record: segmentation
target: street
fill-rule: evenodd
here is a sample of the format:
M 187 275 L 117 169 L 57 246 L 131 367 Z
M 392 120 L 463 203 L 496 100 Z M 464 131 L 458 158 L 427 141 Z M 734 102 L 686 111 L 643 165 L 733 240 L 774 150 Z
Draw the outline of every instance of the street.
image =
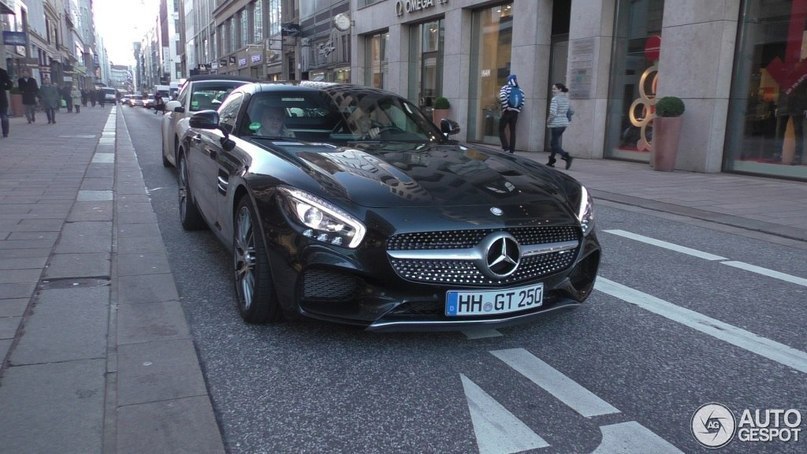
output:
M 743 429 L 743 411 L 807 410 L 807 338 L 804 334 L 807 293 L 807 244 L 679 216 L 596 200 L 596 230 L 605 251 L 594 293 L 582 308 L 551 312 L 536 322 L 503 329 L 459 332 L 372 334 L 350 327 L 303 320 L 256 326 L 243 323 L 235 307 L 230 255 L 209 231 L 185 232 L 178 221 L 176 169 L 163 167 L 160 155 L 159 116 L 142 108 L 119 107 L 123 110 L 198 353 L 226 449 L 234 453 L 273 452 L 543 452 L 706 452 L 693 435 L 693 414 L 704 404 L 719 403 L 734 411 L 737 429 Z M 805 441 L 743 441 L 758 432 L 738 430 L 730 446 L 730 452 L 804 452 Z M 756 428 L 774 427 L 772 420 L 756 421 Z M 789 428 L 784 417 L 777 427 Z

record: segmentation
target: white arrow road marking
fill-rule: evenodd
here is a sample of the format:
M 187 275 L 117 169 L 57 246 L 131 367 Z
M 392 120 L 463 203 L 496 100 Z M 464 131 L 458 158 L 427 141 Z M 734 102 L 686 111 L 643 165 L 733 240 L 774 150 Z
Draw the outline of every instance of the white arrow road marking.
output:
M 650 295 L 598 276 L 595 285 L 595 289 L 622 300 L 716 338 L 807 374 L 807 353 L 801 351 L 750 332 L 660 299 Z
M 514 453 L 526 450 L 548 447 L 549 445 L 545 440 L 536 434 L 520 420 L 464 375 L 460 374 L 469 409 L 480 454 L 495 453 Z
M 588 418 L 600 415 L 619 413 L 619 410 L 612 406 L 546 363 L 522 348 L 499 350 L 489 352 L 548 392 L 581 415 Z
M 604 230 L 604 232 L 612 234 L 648 244 L 685 254 L 708 260 L 727 260 L 726 258 L 686 247 L 648 237 L 623 230 L 616 229 L 614 230 Z
M 726 261 L 720 263 L 730 266 L 752 272 L 770 277 L 788 282 L 807 287 L 807 279 L 772 270 L 738 261 Z
M 671 453 L 683 453 L 679 449 L 635 421 L 628 422 L 599 427 L 602 434 L 602 443 L 592 452 L 596 454 L 605 454 L 622 453 L 626 454 L 637 453 L 652 453 L 656 454 Z

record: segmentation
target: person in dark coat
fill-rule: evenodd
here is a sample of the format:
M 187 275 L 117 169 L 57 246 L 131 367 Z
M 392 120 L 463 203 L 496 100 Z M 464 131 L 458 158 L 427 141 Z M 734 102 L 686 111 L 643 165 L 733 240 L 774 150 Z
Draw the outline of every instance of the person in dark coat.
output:
M 8 113 L 9 103 L 7 91 L 13 88 L 13 84 L 8 74 L 4 68 L 0 68 L 0 122 L 2 125 L 2 137 L 8 137 L 9 131 L 9 118 Z
M 49 124 L 55 124 L 55 113 L 59 106 L 61 99 L 60 94 L 56 85 L 50 83 L 48 76 L 43 77 L 43 83 L 40 89 L 40 99 L 47 116 Z
M 28 70 L 24 70 L 21 77 L 18 81 L 18 85 L 22 93 L 22 99 L 27 120 L 29 124 L 35 121 L 35 110 L 39 93 L 39 87 L 37 81 L 31 77 Z

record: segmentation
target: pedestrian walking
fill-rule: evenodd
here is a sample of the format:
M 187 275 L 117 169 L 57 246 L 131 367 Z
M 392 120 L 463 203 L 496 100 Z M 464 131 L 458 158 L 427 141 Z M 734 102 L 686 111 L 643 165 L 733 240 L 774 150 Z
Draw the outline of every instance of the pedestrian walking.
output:
M 70 96 L 72 101 L 73 107 L 76 113 L 80 113 L 80 109 L 82 102 L 82 93 L 77 86 L 73 85 L 70 92 Z
M 567 95 L 569 89 L 562 83 L 555 83 L 552 87 L 552 96 L 547 123 L 550 133 L 550 154 L 547 166 L 553 167 L 556 161 L 555 155 L 560 154 L 562 159 L 566 161 L 565 166 L 567 170 L 571 167 L 573 157 L 562 148 L 562 135 L 565 130 L 570 124 L 569 120 L 570 102 Z
M 73 108 L 73 104 L 71 94 L 71 84 L 63 84 L 59 89 L 59 93 L 61 98 L 64 102 L 65 107 L 67 112 L 72 112 Z
M 35 121 L 35 115 L 37 100 L 39 96 L 39 87 L 37 81 L 30 76 L 30 72 L 27 70 L 23 70 L 22 76 L 18 81 L 18 86 L 22 93 L 22 99 L 26 118 L 29 124 Z
M 0 123 L 2 126 L 2 137 L 8 137 L 9 131 L 9 118 L 8 113 L 9 105 L 8 90 L 13 89 L 13 84 L 6 70 L 0 67 Z
M 60 95 L 56 85 L 51 84 L 49 77 L 45 75 L 40 91 L 40 97 L 42 105 L 48 119 L 48 124 L 55 124 L 55 113 L 60 104 Z
M 517 77 L 514 73 L 508 76 L 506 84 L 502 86 L 499 92 L 499 98 L 501 109 L 501 116 L 499 122 L 499 135 L 503 151 L 514 154 L 516 142 L 516 127 L 519 113 L 523 109 L 525 96 L 523 90 L 518 86 Z
M 105 106 L 105 94 L 102 90 L 98 89 L 95 93 L 96 93 L 96 99 L 100 107 L 104 108 Z
M 89 98 L 91 106 L 94 107 L 96 106 L 97 95 L 97 91 L 93 88 L 89 89 L 88 90 Z

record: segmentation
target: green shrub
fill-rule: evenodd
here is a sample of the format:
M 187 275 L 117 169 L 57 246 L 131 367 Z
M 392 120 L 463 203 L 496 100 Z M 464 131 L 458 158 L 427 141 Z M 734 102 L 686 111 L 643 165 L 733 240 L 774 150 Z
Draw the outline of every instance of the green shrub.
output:
M 447 98 L 440 96 L 435 99 L 433 107 L 435 109 L 448 109 L 450 108 L 450 104 Z
M 677 117 L 682 115 L 685 110 L 685 106 L 683 102 L 680 98 L 673 96 L 666 96 L 657 100 L 655 104 L 655 115 L 661 117 Z

